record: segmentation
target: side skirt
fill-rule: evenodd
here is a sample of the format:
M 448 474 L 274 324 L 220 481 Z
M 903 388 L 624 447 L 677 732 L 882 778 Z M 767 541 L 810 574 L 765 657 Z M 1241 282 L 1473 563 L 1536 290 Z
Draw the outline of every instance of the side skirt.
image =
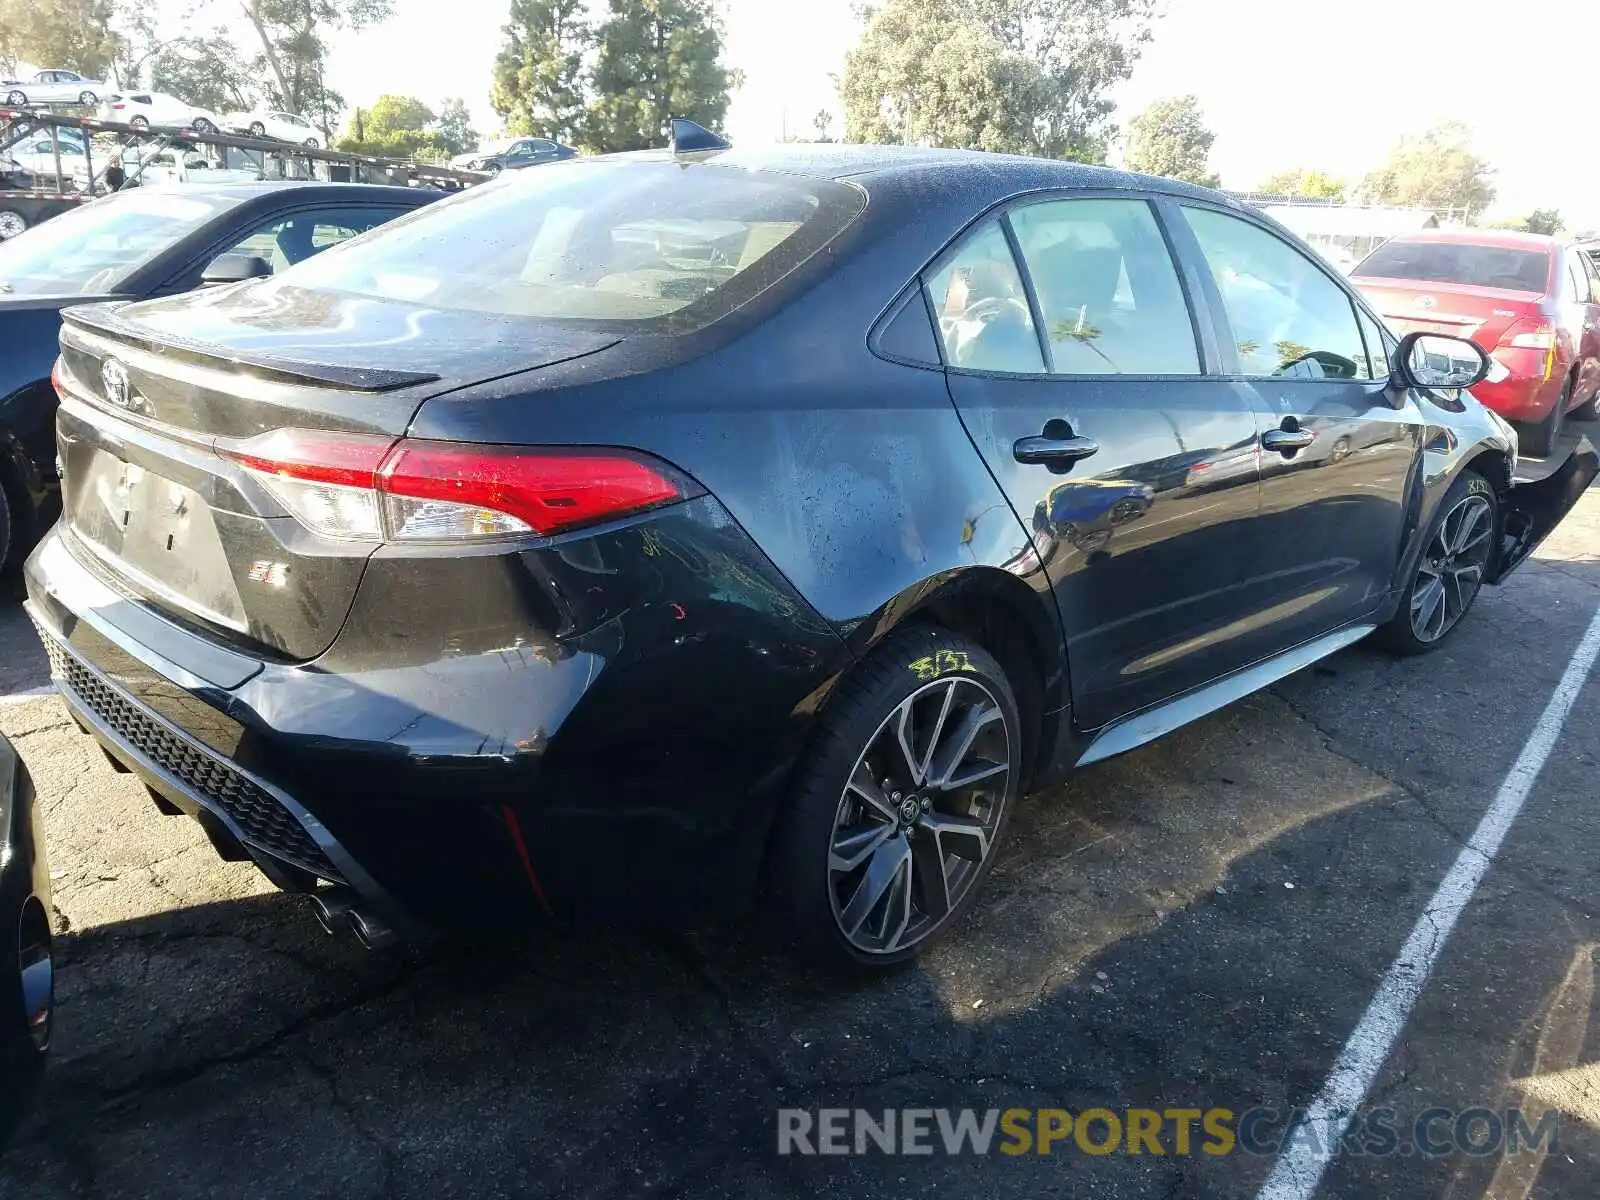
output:
M 1378 627 L 1373 624 L 1359 624 L 1339 630 L 1220 679 L 1159 706 L 1132 715 L 1106 726 L 1094 737 L 1075 765 L 1080 767 L 1132 750 L 1266 687 L 1362 639 Z

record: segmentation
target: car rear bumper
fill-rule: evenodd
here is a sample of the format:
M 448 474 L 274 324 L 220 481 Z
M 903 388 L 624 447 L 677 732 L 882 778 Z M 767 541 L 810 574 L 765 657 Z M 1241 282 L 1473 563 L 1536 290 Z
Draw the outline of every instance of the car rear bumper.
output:
M 57 687 L 82 725 L 171 805 L 201 820 L 222 854 L 253 859 L 280 886 L 304 891 L 320 880 L 349 885 L 380 918 L 404 935 L 442 926 L 516 925 L 545 917 L 613 923 L 680 923 L 733 914 L 750 900 L 776 799 L 810 724 L 810 704 L 847 657 L 841 641 L 758 559 L 727 560 L 738 531 L 691 511 L 709 498 L 657 516 L 651 523 L 661 553 L 637 579 L 596 571 L 607 552 L 579 546 L 492 556 L 472 561 L 375 560 L 338 641 L 314 663 L 254 659 L 117 591 L 62 525 L 51 531 L 26 564 L 28 609 L 49 652 Z M 542 638 L 528 595 L 556 561 L 587 571 L 556 590 L 579 600 L 584 579 L 599 623 L 569 641 Z M 441 602 L 440 581 L 464 576 L 480 604 Z M 631 598 L 632 608 L 607 603 L 606 588 Z M 496 572 L 516 581 L 499 592 L 487 580 Z M 697 531 L 712 538 L 687 557 Z M 735 581 L 746 590 L 743 602 L 729 600 Z
M 1496 351 L 1494 358 L 1510 373 L 1498 381 L 1484 381 L 1471 389 L 1472 395 L 1484 405 L 1507 419 L 1527 423 L 1536 423 L 1547 417 L 1561 394 L 1562 380 L 1559 371 L 1545 375 L 1545 351 L 1512 349 Z

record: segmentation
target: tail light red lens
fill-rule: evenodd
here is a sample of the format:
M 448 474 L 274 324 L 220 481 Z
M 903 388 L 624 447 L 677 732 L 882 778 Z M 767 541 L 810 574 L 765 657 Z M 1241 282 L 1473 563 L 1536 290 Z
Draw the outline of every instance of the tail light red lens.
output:
M 1554 348 L 1557 333 L 1549 321 L 1543 318 L 1527 318 L 1518 321 L 1508 327 L 1499 339 L 1498 346 L 1547 350 Z
M 53 363 L 50 379 L 52 387 L 59 400 L 66 400 L 66 395 L 63 384 L 62 362 L 59 355 Z
M 635 452 L 608 449 L 503 447 L 282 429 L 224 452 L 251 470 L 303 524 L 326 537 L 415 542 L 459 542 L 520 535 L 547 536 L 633 514 L 699 494 L 692 484 L 664 464 Z

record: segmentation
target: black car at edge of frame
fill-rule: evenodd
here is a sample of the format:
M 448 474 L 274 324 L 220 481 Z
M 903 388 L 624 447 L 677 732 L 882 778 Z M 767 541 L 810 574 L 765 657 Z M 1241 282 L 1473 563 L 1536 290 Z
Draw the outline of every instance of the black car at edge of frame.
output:
M 56 398 L 50 382 L 62 310 L 74 304 L 167 296 L 199 287 L 267 275 L 345 238 L 436 199 L 442 192 L 414 188 L 301 182 L 141 187 L 103 197 L 0 243 L 0 569 L 27 554 L 56 493 L 54 419 Z
M 39 819 L 39 807 L 30 776 L 10 742 L 0 734 L 0 1150 L 26 1115 L 40 1079 L 51 1038 L 54 997 L 52 910 L 50 874 Z
M 250 287 L 67 313 L 57 382 L 65 515 L 27 563 L 28 602 L 69 709 L 169 809 L 198 817 L 224 855 L 252 858 L 281 888 L 313 893 L 322 918 L 373 944 L 438 928 L 531 922 L 691 924 L 765 908 L 785 933 L 828 961 L 880 968 L 911 957 L 972 903 L 1018 798 L 1077 767 L 1135 747 L 1371 634 L 1402 653 L 1428 651 L 1553 528 L 1600 468 L 1587 443 L 1542 484 L 1515 485 L 1516 437 L 1465 392 L 1489 367 L 1471 344 L 1429 335 L 1395 340 L 1343 280 L 1272 221 L 1213 191 L 1099 168 L 963 152 L 801 146 L 577 160 L 504 176 Z

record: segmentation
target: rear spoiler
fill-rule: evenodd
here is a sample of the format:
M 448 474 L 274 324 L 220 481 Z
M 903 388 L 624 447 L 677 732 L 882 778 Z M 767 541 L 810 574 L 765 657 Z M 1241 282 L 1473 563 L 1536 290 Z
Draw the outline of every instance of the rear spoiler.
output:
M 156 340 L 143 327 L 121 318 L 121 310 L 129 301 L 71 307 L 63 311 L 63 323 L 158 355 L 209 367 L 242 368 L 250 373 L 281 382 L 365 392 L 382 392 L 435 382 L 441 377 L 433 373 L 315 363 L 217 346 L 164 334 Z
M 1600 455 L 1584 436 L 1560 468 L 1542 480 L 1512 485 L 1502 497 L 1502 538 L 1494 566 L 1485 578 L 1486 583 L 1498 583 L 1524 562 L 1574 506 L 1600 473 Z

